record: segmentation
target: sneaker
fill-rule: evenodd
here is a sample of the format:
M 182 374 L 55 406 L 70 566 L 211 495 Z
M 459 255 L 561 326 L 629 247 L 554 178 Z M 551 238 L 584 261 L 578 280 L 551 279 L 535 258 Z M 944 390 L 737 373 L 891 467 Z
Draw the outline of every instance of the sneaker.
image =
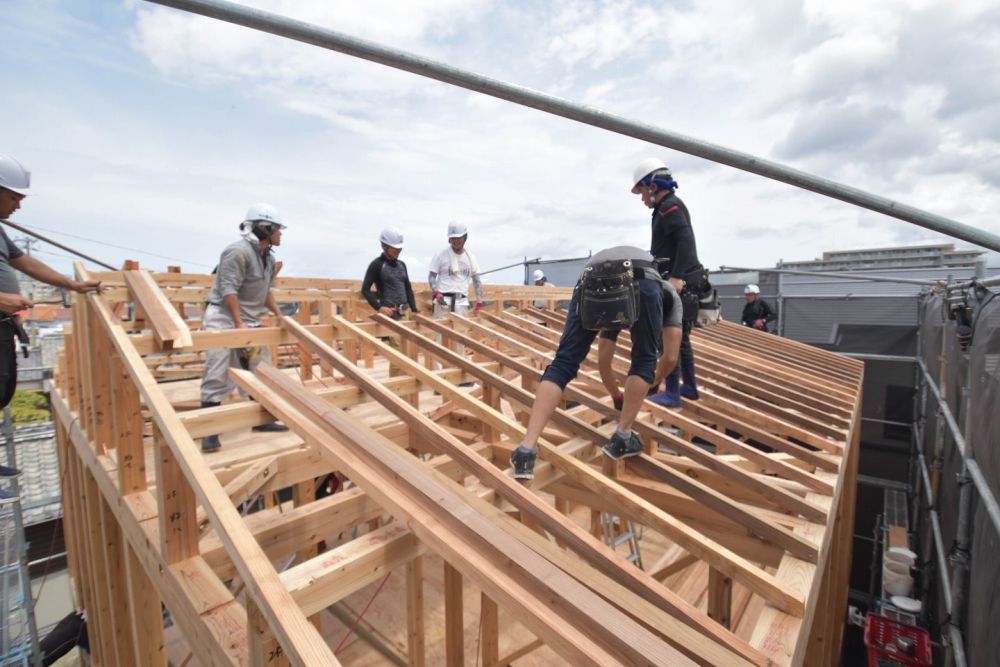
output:
M 221 443 L 218 435 L 210 435 L 202 439 L 202 451 L 208 453 L 218 451 L 221 447 Z
M 9 490 L 4 489 L 0 489 L 0 505 L 11 503 L 19 500 L 19 496 L 16 492 Z
M 537 450 L 519 447 L 520 446 L 512 452 L 510 459 L 510 463 L 514 470 L 514 478 L 530 480 L 534 477 L 533 473 L 537 455 Z
M 7 478 L 21 476 L 21 470 L 11 467 L 0 465 L 0 477 L 5 477 Z
M 623 396 L 620 396 L 612 398 L 615 411 L 621 411 L 623 406 Z
M 630 432 L 627 438 L 620 435 L 616 431 L 602 449 L 604 453 L 612 459 L 617 460 L 637 455 L 643 452 L 645 448 L 640 438 L 634 433 Z
M 289 427 L 282 424 L 272 422 L 252 427 L 252 430 L 258 432 L 285 432 L 289 431 Z

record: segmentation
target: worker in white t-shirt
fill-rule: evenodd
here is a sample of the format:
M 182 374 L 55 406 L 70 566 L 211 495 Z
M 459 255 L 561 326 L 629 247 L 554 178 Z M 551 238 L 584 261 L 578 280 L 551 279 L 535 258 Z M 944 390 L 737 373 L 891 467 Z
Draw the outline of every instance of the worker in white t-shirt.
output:
M 465 246 L 468 235 L 467 227 L 463 223 L 453 222 L 448 225 L 449 247 L 437 254 L 430 263 L 428 282 L 434 293 L 434 317 L 439 318 L 448 311 L 463 315 L 467 313 L 471 305 L 468 296 L 470 281 L 473 285 L 475 293 L 475 306 L 477 310 L 483 306 L 483 293 L 478 264 L 473 256 Z

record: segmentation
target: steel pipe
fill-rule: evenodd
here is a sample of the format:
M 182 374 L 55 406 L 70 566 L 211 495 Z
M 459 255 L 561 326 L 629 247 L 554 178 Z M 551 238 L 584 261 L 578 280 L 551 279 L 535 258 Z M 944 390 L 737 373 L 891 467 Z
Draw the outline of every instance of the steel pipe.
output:
M 923 373 L 926 384 L 935 398 L 965 465 L 968 473 L 974 484 L 982 503 L 990 518 L 996 532 L 1000 537 L 1000 507 L 977 463 L 971 456 L 971 452 L 946 402 L 942 399 L 939 389 L 933 381 L 922 358 L 918 358 L 917 361 Z
M 970 225 L 765 159 L 650 125 L 631 120 L 525 87 L 457 68 L 447 64 L 297 20 L 222 0 L 146 0 L 155 3 L 225 21 L 360 58 L 512 102 L 730 166 L 881 213 L 993 250 L 1000 251 L 1000 236 Z

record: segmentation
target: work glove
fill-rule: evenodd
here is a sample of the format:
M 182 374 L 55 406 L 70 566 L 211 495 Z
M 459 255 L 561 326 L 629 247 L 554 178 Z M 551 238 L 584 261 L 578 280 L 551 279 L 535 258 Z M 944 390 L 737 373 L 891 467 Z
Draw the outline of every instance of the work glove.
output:
M 483 302 L 476 302 L 475 307 L 474 309 L 477 311 L 483 309 L 485 305 Z
M 433 301 L 442 305 L 445 303 L 444 296 L 440 291 L 434 291 L 433 297 Z
M 754 323 L 754 328 L 760 330 L 765 330 L 766 326 L 765 320 L 763 319 L 757 319 Z

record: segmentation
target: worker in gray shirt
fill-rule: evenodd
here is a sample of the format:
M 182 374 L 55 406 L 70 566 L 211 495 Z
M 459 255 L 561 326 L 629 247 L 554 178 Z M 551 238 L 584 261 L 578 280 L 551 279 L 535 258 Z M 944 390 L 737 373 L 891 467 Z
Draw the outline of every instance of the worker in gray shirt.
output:
M 244 221 L 240 225 L 241 239 L 229 245 L 223 250 L 216 272 L 215 282 L 208 296 L 202 328 L 208 330 L 251 328 L 260 326 L 260 317 L 269 310 L 280 319 L 282 315 L 270 290 L 276 273 L 273 248 L 280 245 L 282 232 L 285 227 L 277 210 L 268 204 L 255 204 L 249 208 Z M 236 387 L 227 372 L 231 366 L 253 371 L 261 361 L 270 361 L 267 348 L 252 347 L 233 349 L 216 349 L 207 351 L 201 390 L 201 407 L 217 407 Z M 221 446 L 218 435 L 208 435 L 202 441 L 202 450 L 207 452 L 217 451 Z M 258 431 L 288 431 L 284 425 L 270 423 L 254 427 Z
M 6 407 L 13 397 L 17 382 L 17 363 L 15 341 L 20 325 L 16 319 L 16 314 L 35 305 L 28 299 L 21 295 L 16 270 L 20 271 L 35 279 L 54 286 L 83 293 L 100 291 L 100 281 L 76 281 L 58 272 L 39 260 L 22 252 L 0 227 L 0 408 Z M 5 220 L 20 208 L 30 186 L 30 172 L 14 158 L 0 153 L 0 218 Z M 17 495 L 7 490 L 0 490 L 0 505 L 17 500 Z M 16 468 L 0 465 L 0 477 L 14 477 L 21 473 Z

